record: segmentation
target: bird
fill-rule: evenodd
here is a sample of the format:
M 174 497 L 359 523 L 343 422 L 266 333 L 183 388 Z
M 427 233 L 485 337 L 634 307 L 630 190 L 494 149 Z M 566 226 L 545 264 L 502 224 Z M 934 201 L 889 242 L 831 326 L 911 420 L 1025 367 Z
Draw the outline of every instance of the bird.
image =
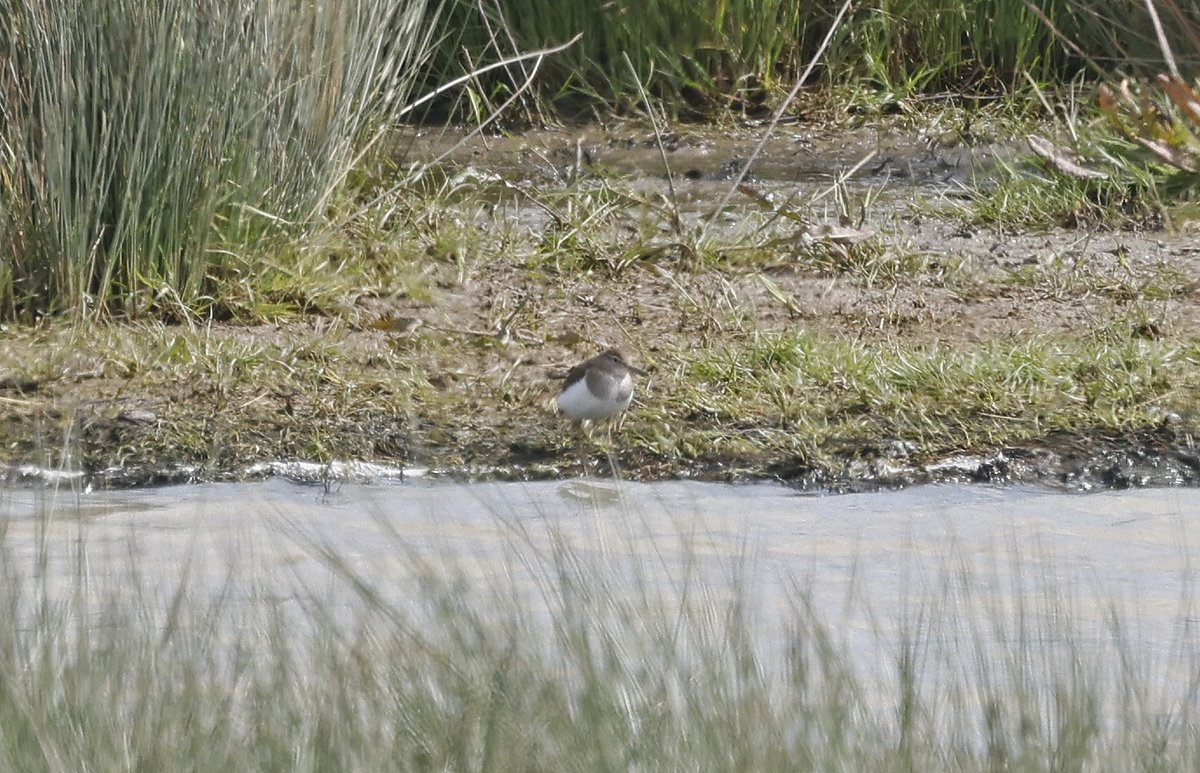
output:
M 556 399 L 559 409 L 570 418 L 580 422 L 588 421 L 595 422 L 611 418 L 630 406 L 633 395 L 633 374 L 646 375 L 645 371 L 628 363 L 617 349 L 611 348 L 571 368 Z

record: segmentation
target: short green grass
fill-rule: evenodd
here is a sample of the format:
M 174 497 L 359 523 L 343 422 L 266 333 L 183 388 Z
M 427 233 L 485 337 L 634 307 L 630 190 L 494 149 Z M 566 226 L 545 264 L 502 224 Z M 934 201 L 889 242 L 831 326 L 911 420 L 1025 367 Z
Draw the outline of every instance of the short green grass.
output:
M 968 220 L 1008 227 L 1043 229 L 1053 228 L 1150 230 L 1182 226 L 1194 219 L 1198 177 L 1185 168 L 1194 164 L 1195 126 L 1167 96 L 1137 82 L 1124 98 L 1106 84 L 1077 93 L 1073 89 L 1052 107 L 1046 95 L 1034 88 L 1049 113 L 1055 114 L 1057 126 L 1032 127 L 1025 134 L 1032 151 L 1018 163 L 1002 162 L 973 188 L 964 213 Z M 1154 146 L 1178 154 L 1173 164 L 1147 148 Z M 1181 101 L 1192 100 L 1191 91 L 1177 96 Z M 1188 89 L 1183 80 L 1173 88 Z M 1045 145 L 1053 147 L 1047 155 Z
M 64 463 L 59 452 L 69 453 L 77 469 L 159 469 L 165 474 L 182 467 L 201 478 L 244 467 L 253 460 L 296 459 L 319 462 L 356 459 L 403 458 L 409 446 L 414 402 L 433 391 L 410 351 L 383 342 L 345 346 L 354 330 L 334 319 L 316 334 L 255 329 L 168 326 L 156 323 L 80 328 L 62 325 L 46 326 L 35 345 L 44 357 L 29 357 L 11 373 L 14 380 L 35 383 L 43 394 L 74 382 L 63 399 L 42 399 L 36 394 L 10 405 L 9 420 L 28 410 L 32 425 L 4 424 L 6 443 L 12 456 L 57 467 Z M 7 351 L 16 357 L 28 351 L 18 346 Z M 65 436 L 72 441 L 60 447 L 56 439 Z
M 72 458 L 86 470 L 189 467 L 199 479 L 235 475 L 264 459 L 400 461 L 463 471 L 475 465 L 527 464 L 506 450 L 511 443 L 532 444 L 548 459 L 570 462 L 558 452 L 566 432 L 541 403 L 553 393 L 550 381 L 510 380 L 511 366 L 459 370 L 466 339 L 423 330 L 395 336 L 356 329 L 334 318 L 314 332 L 289 326 L 209 329 L 145 324 L 78 328 L 60 325 L 0 347 L 22 366 L 9 370 L 10 380 L 39 384 L 38 391 L 10 403 L 4 430 L 10 459 L 48 462 L 59 437 L 69 437 Z M 696 309 L 726 328 L 657 352 L 649 391 L 622 424 L 622 447 L 681 470 L 719 460 L 757 475 L 786 460 L 803 459 L 809 467 L 836 470 L 848 460 L 899 443 L 914 460 L 931 460 L 959 452 L 1036 445 L 1057 433 L 1124 433 L 1161 427 L 1165 417 L 1194 415 L 1200 366 L 1194 343 L 1173 333 L 1171 324 L 1147 302 L 1130 306 L 1128 314 L 1078 333 L 1041 333 L 968 345 L 912 342 L 890 336 L 863 338 L 822 331 L 761 331 L 739 312 L 725 324 L 718 309 Z M 149 422 L 136 419 L 140 410 L 154 414 Z M 534 315 L 512 324 L 538 324 Z M 511 360 L 512 354 L 496 353 L 496 362 Z
M 966 212 L 967 218 L 975 222 L 1001 226 L 1050 230 L 1054 228 L 1128 228 L 1141 229 L 1158 227 L 1167 212 L 1164 198 L 1158 191 L 1153 174 L 1146 167 L 1131 163 L 1106 162 L 1101 169 L 1111 176 L 1103 180 L 1084 180 L 1049 170 L 1035 160 L 1021 166 L 1002 164 L 985 180 L 981 180 L 973 190 Z
M 1187 344 L 1156 339 L 1147 320 L 1137 315 L 1081 335 L 1042 335 L 971 346 L 857 340 L 817 333 L 760 333 L 678 353 L 668 360 L 678 367 L 678 377 L 657 383 L 665 390 L 632 427 L 637 441 L 663 455 L 763 462 L 799 456 L 815 467 L 838 467 L 844 454 L 872 454 L 888 443 L 903 441 L 917 458 L 936 458 L 957 452 L 1036 444 L 1054 433 L 1079 431 L 1120 432 L 1157 427 L 1171 410 L 1193 411 L 1200 372 Z

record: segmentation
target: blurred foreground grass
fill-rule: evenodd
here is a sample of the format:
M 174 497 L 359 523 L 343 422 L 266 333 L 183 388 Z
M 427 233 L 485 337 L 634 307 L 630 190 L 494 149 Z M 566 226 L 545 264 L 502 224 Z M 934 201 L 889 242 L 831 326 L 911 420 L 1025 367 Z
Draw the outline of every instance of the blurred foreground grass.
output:
M 1195 703 L 1197 648 L 1190 628 L 1191 584 L 1182 578 L 1177 641 L 1145 642 L 1123 608 L 1081 610 L 1049 572 L 1035 593 L 995 580 L 995 557 L 945 557 L 931 593 L 887 610 L 865 610 L 871 630 L 841 631 L 818 612 L 804 577 L 769 577 L 787 609 L 768 610 L 745 577 L 748 559 L 732 560 L 717 576 L 705 575 L 691 550 L 666 581 L 650 579 L 663 568 L 625 559 L 609 563 L 560 537 L 551 521 L 531 521 L 513 534 L 503 551 L 509 570 L 481 581 L 469 556 L 427 550 L 393 530 L 388 538 L 403 570 L 375 576 L 329 545 L 297 538 L 296 546 L 319 561 L 334 579 L 306 587 L 298 576 L 266 578 L 248 593 L 233 571 L 214 594 L 189 582 L 190 561 L 166 587 L 140 572 L 135 549 L 120 564 L 121 545 L 89 545 L 84 514 L 67 505 L 45 506 L 29 530 L 7 520 L 0 558 L 0 607 L 9 623 L 0 641 L 0 767 L 10 771 L 111 770 L 813 770 L 1187 770 L 1200 762 Z M 49 523 L 78 518 L 80 539 L 70 548 L 46 545 Z M 537 593 L 519 593 L 514 572 L 531 578 Z M 1013 558 L 1010 572 L 1047 572 Z

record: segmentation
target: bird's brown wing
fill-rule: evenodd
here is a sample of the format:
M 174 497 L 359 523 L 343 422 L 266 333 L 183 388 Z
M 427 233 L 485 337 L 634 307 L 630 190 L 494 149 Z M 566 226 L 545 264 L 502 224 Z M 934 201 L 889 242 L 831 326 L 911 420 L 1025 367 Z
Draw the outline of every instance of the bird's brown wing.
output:
M 564 389 L 569 385 L 583 378 L 590 361 L 576 365 L 571 368 L 564 379 L 563 384 Z

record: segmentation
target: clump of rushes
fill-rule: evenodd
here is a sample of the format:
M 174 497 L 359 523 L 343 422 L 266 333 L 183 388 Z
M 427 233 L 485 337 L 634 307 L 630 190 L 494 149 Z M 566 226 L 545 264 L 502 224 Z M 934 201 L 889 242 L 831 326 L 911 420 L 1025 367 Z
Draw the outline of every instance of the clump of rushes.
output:
M 426 0 L 375 0 L 311 4 L 266 0 L 216 5 L 177 0 L 149 4 L 136 0 L 0 0 L 0 14 L 7 20 L 0 71 L 0 255 L 0 316 L 30 319 L 65 311 L 84 314 L 98 308 L 132 314 L 150 311 L 176 316 L 204 303 L 214 276 L 243 265 L 263 238 L 282 229 L 293 232 L 316 220 L 381 123 L 403 107 L 431 35 Z

